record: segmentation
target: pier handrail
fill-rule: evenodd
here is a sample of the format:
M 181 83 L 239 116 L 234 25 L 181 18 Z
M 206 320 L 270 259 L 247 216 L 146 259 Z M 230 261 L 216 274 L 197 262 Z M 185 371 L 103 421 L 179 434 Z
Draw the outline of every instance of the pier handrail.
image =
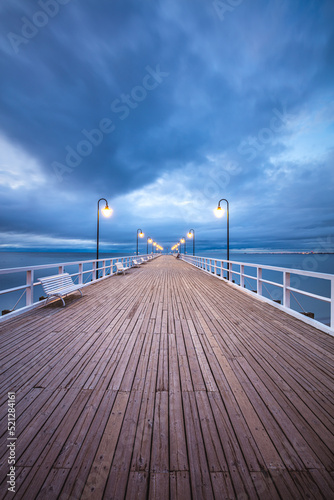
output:
M 73 278 L 77 277 L 79 285 L 85 287 L 114 275 L 116 272 L 116 262 L 122 263 L 124 267 L 128 268 L 135 267 L 133 261 L 137 257 L 135 256 L 104 257 L 98 260 L 92 259 L 39 265 L 0 269 L 0 284 L 1 282 L 1 277 L 7 275 L 15 273 L 25 273 L 25 284 L 10 288 L 0 290 L 0 296 L 15 292 L 22 291 L 22 294 L 12 310 L 4 315 L 0 316 L 0 322 L 10 318 L 17 314 L 21 313 L 44 304 L 47 300 L 34 300 L 34 292 L 36 286 L 41 288 L 41 284 L 35 275 L 36 271 L 41 271 L 50 270 L 50 275 L 55 273 L 55 268 L 58 269 L 58 274 L 63 274 L 66 266 L 77 266 L 77 272 L 68 274 Z M 139 255 L 148 261 L 161 255 L 159 254 L 153 255 L 149 254 Z M 16 305 L 20 302 L 25 294 L 25 305 L 15 310 Z M 98 269 L 99 277 L 96 279 L 97 261 L 99 264 Z M 87 270 L 83 266 L 88 266 Z
M 180 258 L 184 261 L 227 282 L 232 285 L 240 288 L 247 293 L 253 293 L 253 296 L 270 303 L 276 307 L 281 308 L 290 314 L 328 333 L 334 336 L 334 274 L 323 273 L 291 268 L 287 268 L 260 264 L 205 257 L 180 254 Z M 291 308 L 291 297 L 294 297 L 293 293 L 296 293 L 331 304 L 330 305 L 330 324 L 328 326 L 321 322 L 305 316 Z M 321 279 L 329 281 L 330 285 L 330 296 L 321 295 L 291 286 L 291 275 L 296 275 Z M 276 301 L 263 295 L 263 286 L 268 285 L 282 289 L 282 306 Z M 281 273 L 282 283 L 275 281 L 264 279 L 262 275 L 263 270 L 275 271 Z M 256 281 L 256 287 L 253 291 L 246 288 L 246 279 Z M 256 275 L 254 276 L 245 273 L 245 268 L 256 268 Z M 235 283 L 233 278 L 239 275 L 239 282 Z M 238 270 L 232 267 L 238 265 Z M 226 279 L 224 276 L 224 271 L 226 274 Z

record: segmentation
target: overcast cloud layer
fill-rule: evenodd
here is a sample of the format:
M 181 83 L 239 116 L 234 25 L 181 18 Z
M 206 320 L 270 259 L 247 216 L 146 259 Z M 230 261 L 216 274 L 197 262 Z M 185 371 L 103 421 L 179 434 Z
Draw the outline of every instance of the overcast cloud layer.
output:
M 230 238 L 232 248 L 307 250 L 333 250 L 334 68 L 334 2 L 330 0 L 207 0 L 98 0 L 2 0 L 0 7 L 0 190 L 1 202 L 0 249 L 9 247 L 95 249 L 97 200 L 104 196 L 114 210 L 113 218 L 101 220 L 100 230 L 102 249 L 116 251 L 134 251 L 137 227 L 164 246 L 171 246 L 192 227 L 200 250 L 225 246 L 225 219 L 216 219 L 212 212 L 221 197 L 230 201 Z

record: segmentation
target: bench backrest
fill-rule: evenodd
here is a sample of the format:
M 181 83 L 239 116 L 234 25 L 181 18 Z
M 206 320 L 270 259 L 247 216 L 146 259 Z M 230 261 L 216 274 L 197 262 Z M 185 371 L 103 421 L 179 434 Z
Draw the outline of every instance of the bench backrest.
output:
M 42 278 L 39 278 L 40 283 L 41 282 L 46 293 L 49 293 L 62 288 L 67 288 L 75 285 L 71 277 L 68 273 L 62 273 L 64 274 L 59 274 Z
M 117 262 L 116 265 L 117 269 L 123 269 L 124 268 L 123 263 L 119 262 Z

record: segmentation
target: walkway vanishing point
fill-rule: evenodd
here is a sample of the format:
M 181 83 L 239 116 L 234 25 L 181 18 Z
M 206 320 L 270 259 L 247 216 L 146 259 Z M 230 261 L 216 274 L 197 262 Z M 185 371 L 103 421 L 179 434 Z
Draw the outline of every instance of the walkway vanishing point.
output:
M 334 411 L 333 378 L 334 338 L 171 256 L 162 256 L 152 262 L 84 288 L 83 298 L 69 297 L 65 308 L 58 302 L 2 323 L 0 336 L 1 384 L 0 498 L 32 499 L 192 499 L 334 499 Z M 7 391 L 16 392 L 16 494 L 7 491 L 8 458 L 7 437 Z

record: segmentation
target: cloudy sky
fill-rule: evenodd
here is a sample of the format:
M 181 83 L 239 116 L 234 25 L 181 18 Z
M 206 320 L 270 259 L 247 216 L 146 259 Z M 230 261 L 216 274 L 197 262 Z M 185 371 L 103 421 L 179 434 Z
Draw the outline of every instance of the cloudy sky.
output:
M 230 204 L 230 240 L 232 249 L 315 250 L 324 242 L 333 242 L 334 34 L 334 1 L 323 0 L 98 0 L 2 0 L 0 6 L 0 248 L 94 249 L 96 244 L 97 200 L 105 197 L 114 211 L 111 219 L 100 219 L 101 246 L 105 251 L 134 251 L 138 227 L 165 247 L 172 245 L 191 228 L 195 229 L 198 248 L 201 252 L 226 245 L 226 219 L 215 219 L 213 212 L 220 198 L 227 198 Z

